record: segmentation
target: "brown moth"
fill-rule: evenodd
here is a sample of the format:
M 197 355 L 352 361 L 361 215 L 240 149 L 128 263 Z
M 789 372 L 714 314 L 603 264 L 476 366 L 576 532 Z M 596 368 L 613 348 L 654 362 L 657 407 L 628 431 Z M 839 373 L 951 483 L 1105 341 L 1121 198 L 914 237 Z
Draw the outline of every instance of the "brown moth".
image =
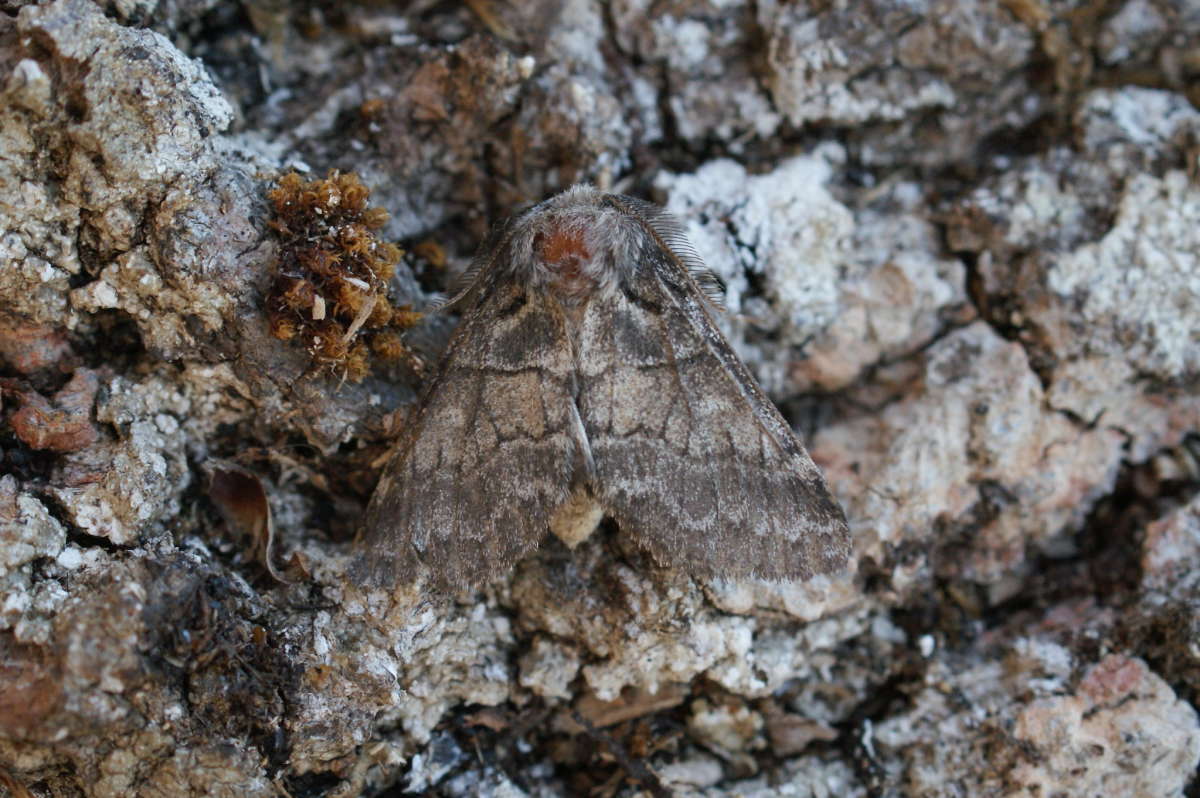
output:
M 808 454 L 717 329 L 703 285 L 712 280 L 688 245 L 679 224 L 664 211 L 643 201 L 577 186 L 529 210 L 495 231 L 469 274 L 469 286 L 449 303 L 463 308 L 462 319 L 367 508 L 362 565 L 369 582 L 383 586 L 414 580 L 424 567 L 442 587 L 470 586 L 500 574 L 552 532 L 571 548 L 589 536 L 606 515 L 662 564 L 703 577 L 759 577 L 776 580 L 805 579 L 844 568 L 851 549 L 845 517 Z

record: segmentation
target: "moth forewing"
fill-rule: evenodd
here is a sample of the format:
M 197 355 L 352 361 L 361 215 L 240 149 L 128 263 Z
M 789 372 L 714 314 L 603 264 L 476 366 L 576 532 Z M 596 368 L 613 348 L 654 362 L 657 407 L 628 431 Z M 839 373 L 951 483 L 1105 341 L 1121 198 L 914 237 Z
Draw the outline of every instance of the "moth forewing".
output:
M 845 518 L 803 446 L 730 348 L 709 314 L 712 303 L 697 280 L 706 270 L 688 247 L 679 224 L 652 205 L 579 186 L 539 205 L 490 238 L 492 250 L 481 255 L 479 271 L 459 297 L 464 313 L 411 430 L 386 469 L 366 514 L 365 554 L 379 582 L 414 579 L 422 564 L 442 586 L 472 585 L 503 572 L 551 531 L 571 547 L 585 539 L 603 516 L 610 516 L 661 564 L 704 576 L 804 579 L 843 568 L 851 550 Z
M 716 328 L 689 278 L 665 252 L 651 250 L 617 295 L 597 301 L 585 319 L 580 354 L 583 383 L 578 402 L 597 465 L 598 498 L 609 513 L 663 563 L 684 567 L 696 575 L 793 579 L 834 571 L 844 566 L 849 550 L 845 520 L 815 467 L 774 406 L 764 396 Z
M 442 586 L 475 585 L 505 569 L 534 547 L 544 534 L 552 510 L 568 498 L 575 450 L 570 411 L 571 348 L 556 307 L 514 283 L 501 285 L 489 280 L 491 290 L 473 305 L 456 330 L 412 427 L 390 462 L 365 514 L 365 572 L 377 574 L 373 584 L 385 584 L 392 573 L 397 580 L 412 581 L 423 563 Z
M 687 236 L 684 227 L 676 218 L 661 207 L 641 199 L 620 195 L 611 198 L 615 206 L 621 208 L 645 226 L 646 232 L 655 239 L 659 250 L 670 255 L 689 276 L 710 310 L 718 312 L 725 311 L 724 295 L 726 287 L 720 277 L 706 266 Z

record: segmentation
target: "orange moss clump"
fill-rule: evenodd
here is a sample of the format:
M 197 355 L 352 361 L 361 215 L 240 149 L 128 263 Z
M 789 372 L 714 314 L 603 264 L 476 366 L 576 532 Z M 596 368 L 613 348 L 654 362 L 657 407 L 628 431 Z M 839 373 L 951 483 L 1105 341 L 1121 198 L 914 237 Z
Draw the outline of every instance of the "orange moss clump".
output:
M 274 208 L 275 217 L 269 224 L 281 237 L 280 255 L 265 306 L 273 337 L 303 344 L 317 366 L 358 382 L 371 371 L 372 359 L 416 359 L 404 344 L 400 333 L 416 324 L 421 315 L 406 306 L 394 309 L 387 298 L 389 281 L 402 254 L 398 247 L 375 236 L 388 218 L 386 210 L 367 206 L 369 190 L 356 175 L 331 172 L 326 178 L 306 181 L 297 173 L 286 174 L 267 195 Z
M 416 244 L 412 249 L 413 253 L 418 257 L 428 261 L 430 265 L 437 269 L 441 269 L 445 267 L 447 261 L 447 257 L 445 252 L 441 245 L 431 239 L 427 239 Z

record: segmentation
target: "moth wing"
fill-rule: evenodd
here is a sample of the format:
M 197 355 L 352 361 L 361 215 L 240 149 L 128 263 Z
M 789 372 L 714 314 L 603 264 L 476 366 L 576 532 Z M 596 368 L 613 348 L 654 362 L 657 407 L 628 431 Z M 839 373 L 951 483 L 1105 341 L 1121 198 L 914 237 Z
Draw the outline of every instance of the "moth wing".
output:
M 584 316 L 580 340 L 580 411 L 595 463 L 597 496 L 603 507 L 663 565 L 686 564 L 695 575 L 803 579 L 844 568 L 851 550 L 844 512 L 830 494 L 822 476 L 775 406 L 769 401 L 714 324 L 688 271 L 665 251 L 658 250 L 611 294 L 594 299 Z
M 573 425 L 571 348 L 561 313 L 541 296 L 513 283 L 484 292 L 482 302 L 467 313 L 452 338 L 434 379 L 426 390 L 418 416 L 383 473 L 366 512 L 360 572 L 374 585 L 387 586 L 415 579 L 421 563 L 428 565 L 440 584 L 451 587 L 478 584 L 509 566 L 536 545 L 547 529 L 547 514 L 567 498 L 578 447 Z

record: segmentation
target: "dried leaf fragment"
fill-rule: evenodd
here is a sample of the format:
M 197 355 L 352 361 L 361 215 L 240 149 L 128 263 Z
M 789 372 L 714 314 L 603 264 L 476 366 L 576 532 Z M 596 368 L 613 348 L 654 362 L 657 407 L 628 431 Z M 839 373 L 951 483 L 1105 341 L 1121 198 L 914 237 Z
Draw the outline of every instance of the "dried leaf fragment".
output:
M 662 687 L 659 691 L 652 693 L 642 689 L 632 687 L 626 688 L 618 698 L 611 701 L 604 701 L 589 692 L 578 700 L 573 711 L 562 716 L 556 724 L 563 731 L 570 734 L 580 734 L 585 728 L 574 720 L 573 716 L 577 715 L 596 728 L 604 728 L 645 716 L 675 708 L 683 703 L 689 692 L 688 686 L 683 684 L 673 684 Z
M 252 541 L 254 558 L 265 567 L 272 577 L 281 582 L 295 581 L 277 569 L 274 562 L 275 530 L 267 494 L 260 478 L 250 470 L 226 460 L 211 459 L 203 465 L 209 477 L 209 496 L 228 525 L 245 538 Z M 292 570 L 299 562 L 294 556 L 287 570 Z

